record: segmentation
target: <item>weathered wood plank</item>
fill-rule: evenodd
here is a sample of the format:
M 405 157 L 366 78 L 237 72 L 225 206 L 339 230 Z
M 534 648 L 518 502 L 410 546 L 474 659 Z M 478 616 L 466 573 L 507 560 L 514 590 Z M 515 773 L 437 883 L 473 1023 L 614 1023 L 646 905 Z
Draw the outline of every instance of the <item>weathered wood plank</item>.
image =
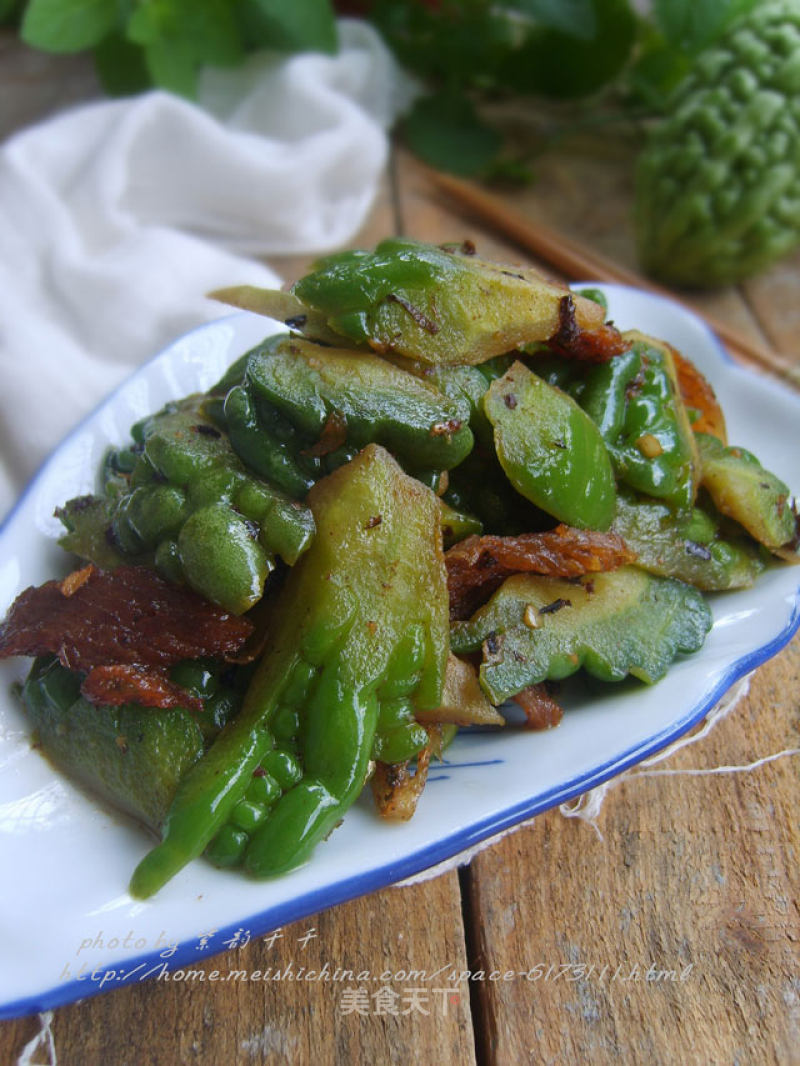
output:
M 745 298 L 768 338 L 776 349 L 792 357 L 796 362 L 800 362 L 800 251 L 784 259 L 762 275 L 742 285 Z
M 36 51 L 23 45 L 9 28 L 1 28 L 0 33 L 0 85 L 0 141 L 13 132 L 57 111 L 97 96 L 100 91 L 91 58 L 85 55 L 75 56 L 55 56 Z
M 480 1017 L 486 1063 L 588 1061 L 601 1063 L 748 1062 L 799 1062 L 800 1000 L 796 983 L 800 938 L 798 856 L 798 762 L 789 757 L 737 776 L 629 777 L 607 797 L 599 819 L 602 840 L 586 825 L 551 812 L 473 860 L 469 882 L 480 966 L 521 972 L 541 964 L 539 980 L 480 984 Z M 682 750 L 665 765 L 674 768 L 707 768 L 723 765 L 746 765 L 769 753 L 798 746 L 797 684 L 800 679 L 800 638 L 754 677 L 750 696 L 699 745 Z M 581 978 L 579 966 L 596 968 Z
M 312 1062 L 327 1066 L 350 1062 L 429 1066 L 432 1046 L 437 1048 L 438 1061 L 469 1064 L 475 1062 L 469 996 L 444 994 L 442 980 L 422 980 L 408 971 L 435 971 L 446 962 L 460 969 L 465 967 L 460 890 L 455 872 L 420 885 L 380 892 L 286 927 L 276 936 L 242 942 L 242 946 L 186 969 L 171 979 L 159 978 L 114 991 L 56 1010 L 52 1028 L 60 1066 L 172 1066 L 176 1063 L 210 1066 L 222 1063 L 284 1064 Z M 12 1064 L 38 1026 L 34 1018 L 0 1024 L 0 1062 Z

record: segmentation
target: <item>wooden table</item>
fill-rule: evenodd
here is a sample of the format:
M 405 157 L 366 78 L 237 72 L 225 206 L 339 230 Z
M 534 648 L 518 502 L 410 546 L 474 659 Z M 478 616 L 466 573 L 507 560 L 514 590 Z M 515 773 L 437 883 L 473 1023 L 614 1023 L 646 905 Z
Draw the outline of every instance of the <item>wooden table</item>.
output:
M 527 1063 L 800 1063 L 800 928 L 798 871 L 800 787 L 797 758 L 785 757 L 737 775 L 625 777 L 607 797 L 597 822 L 603 838 L 588 825 L 552 810 L 476 856 L 469 865 L 414 886 L 387 889 L 284 928 L 272 942 L 258 940 L 203 963 L 205 971 L 340 967 L 355 971 L 472 970 L 486 979 L 457 982 L 451 995 L 433 991 L 443 983 L 402 976 L 358 993 L 359 985 L 284 981 L 248 983 L 146 983 L 55 1010 L 52 1026 L 59 1066 L 125 1066 L 238 1063 L 510 1064 Z M 588 142 L 574 144 L 538 164 L 538 183 L 514 196 L 520 206 L 632 265 L 629 168 L 623 158 Z M 675 755 L 667 765 L 672 769 L 746 765 L 766 755 L 799 746 L 800 639 L 796 640 L 753 676 L 749 694 L 705 739 Z M 473 238 L 483 253 L 516 262 L 528 258 L 438 198 L 412 160 L 399 153 L 358 244 L 397 232 L 432 240 Z M 80 59 L 51 60 L 31 53 L 0 35 L 0 136 L 67 102 L 97 93 L 90 67 Z M 753 335 L 798 358 L 799 255 L 752 283 L 696 300 Z M 35 1017 L 0 1024 L 0 1063 L 13 1063 L 40 1026 Z M 287 278 L 300 274 L 305 263 L 288 259 L 274 264 Z M 532 971 L 531 979 L 489 980 L 491 973 Z M 48 1061 L 41 1049 L 32 1061 Z

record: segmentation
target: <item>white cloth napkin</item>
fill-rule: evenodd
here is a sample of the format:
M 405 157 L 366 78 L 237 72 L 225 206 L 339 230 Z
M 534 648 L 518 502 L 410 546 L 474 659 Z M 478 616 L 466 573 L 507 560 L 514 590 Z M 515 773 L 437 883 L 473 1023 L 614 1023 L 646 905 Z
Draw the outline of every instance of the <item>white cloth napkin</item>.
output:
M 208 72 L 201 81 L 200 106 L 159 91 L 124 100 L 93 103 L 62 114 L 7 140 L 0 154 L 0 517 L 64 433 L 132 370 L 186 330 L 228 311 L 203 295 L 215 287 L 243 283 L 276 285 L 276 274 L 249 256 L 327 251 L 351 240 L 372 203 L 387 154 L 386 128 L 413 92 L 377 35 L 364 23 L 342 20 L 338 55 L 255 56 L 241 70 Z

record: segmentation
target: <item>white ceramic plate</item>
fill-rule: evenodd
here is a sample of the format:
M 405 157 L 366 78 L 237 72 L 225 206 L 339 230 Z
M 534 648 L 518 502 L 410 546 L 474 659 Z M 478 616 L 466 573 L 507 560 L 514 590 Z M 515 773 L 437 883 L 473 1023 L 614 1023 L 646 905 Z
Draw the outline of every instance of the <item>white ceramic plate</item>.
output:
M 572 690 L 568 712 L 559 728 L 548 733 L 462 734 L 448 751 L 446 763 L 432 772 L 415 819 L 404 825 L 384 825 L 374 815 L 366 795 L 305 867 L 274 881 L 257 883 L 196 860 L 149 902 L 134 902 L 126 891 L 131 871 L 153 842 L 137 827 L 101 807 L 58 775 L 31 745 L 26 723 L 8 689 L 28 669 L 25 660 L 0 665 L 0 841 L 3 877 L 0 881 L 0 1018 L 49 1008 L 156 974 L 165 961 L 177 968 L 226 948 L 238 929 L 253 937 L 339 902 L 407 878 L 592 787 L 658 750 L 699 721 L 733 682 L 778 651 L 797 629 L 800 570 L 783 565 L 767 572 L 753 589 L 712 597 L 715 623 L 702 652 L 677 662 L 663 681 L 652 687 L 636 684 Z M 38 475 L 0 533 L 0 615 L 23 588 L 65 573 L 66 559 L 55 543 L 61 527 L 52 515 L 55 505 L 94 488 L 95 471 L 107 444 L 126 441 L 130 424 L 172 399 L 210 386 L 233 359 L 271 332 L 270 323 L 245 313 L 215 322 L 182 338 L 132 377 L 64 441 Z M 701 321 L 669 301 L 619 286 L 605 286 L 613 319 L 622 328 L 636 327 L 669 341 L 688 354 L 712 380 L 727 416 L 731 441 L 752 448 L 764 463 L 796 489 L 800 448 L 800 400 L 779 386 L 734 366 Z

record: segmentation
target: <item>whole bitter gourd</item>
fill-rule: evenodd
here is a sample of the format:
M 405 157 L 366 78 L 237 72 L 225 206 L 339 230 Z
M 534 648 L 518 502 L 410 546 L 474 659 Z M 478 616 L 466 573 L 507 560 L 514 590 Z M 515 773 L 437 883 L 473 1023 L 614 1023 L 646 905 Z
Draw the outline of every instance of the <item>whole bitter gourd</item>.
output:
M 720 40 L 701 54 L 668 103 L 666 116 L 653 130 L 636 166 L 636 228 L 640 262 L 650 274 L 670 284 L 705 287 L 733 283 L 755 274 L 800 243 L 800 0 L 767 0 L 736 21 Z

